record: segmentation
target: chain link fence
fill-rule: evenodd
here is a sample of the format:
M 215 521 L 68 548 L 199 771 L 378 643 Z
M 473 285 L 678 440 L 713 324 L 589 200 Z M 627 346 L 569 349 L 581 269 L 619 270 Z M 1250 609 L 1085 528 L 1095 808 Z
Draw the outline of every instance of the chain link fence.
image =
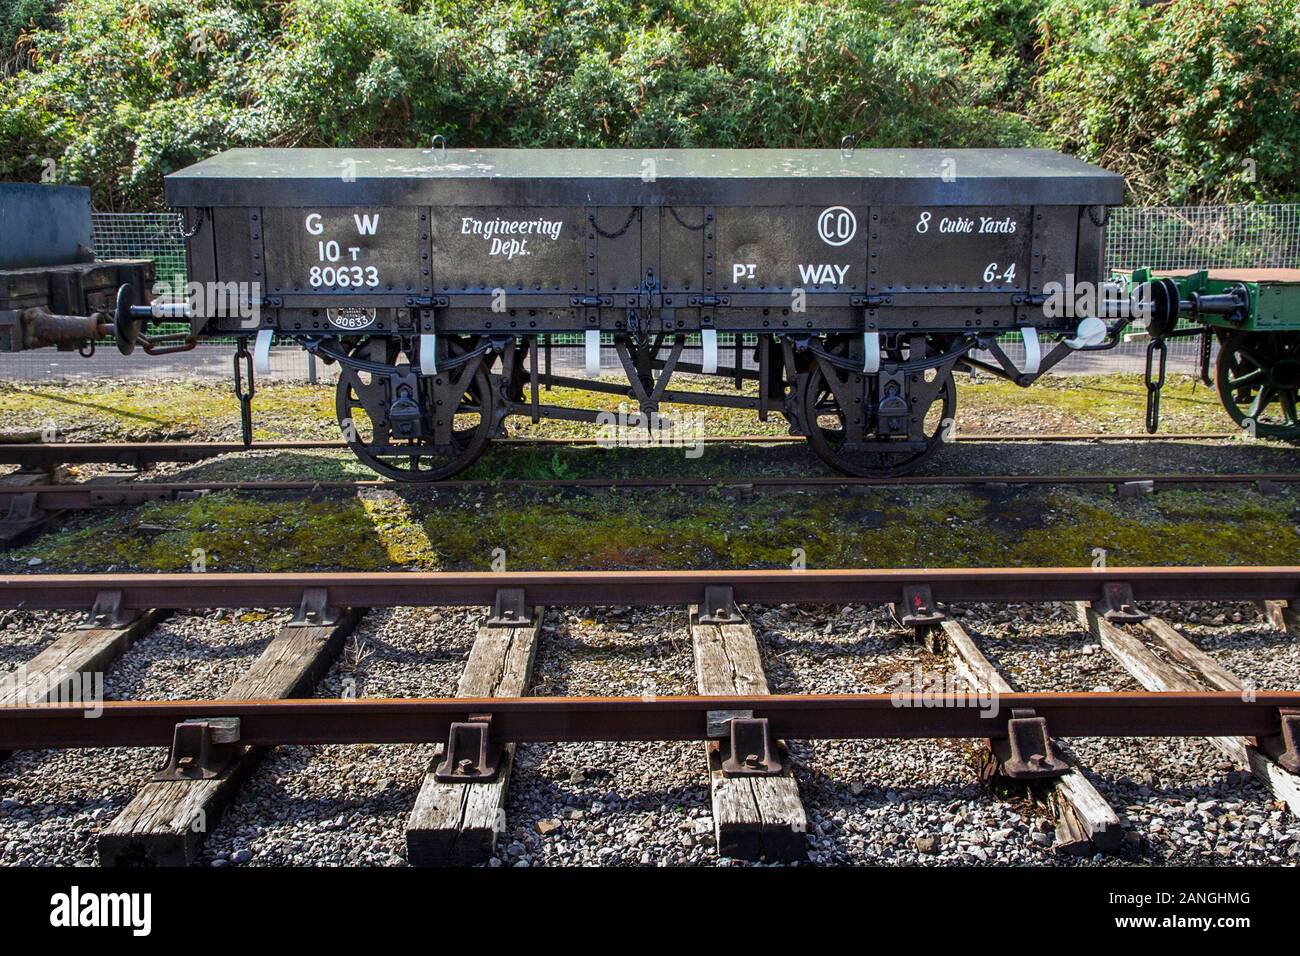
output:
M 1147 266 L 1162 270 L 1242 267 L 1300 268 L 1300 205 L 1274 204 L 1176 207 L 1120 207 L 1111 211 L 1107 231 L 1106 263 L 1108 270 Z M 100 348 L 91 359 L 52 350 L 0 355 L 0 380 L 49 381 L 136 377 L 158 380 L 228 376 L 231 370 L 231 347 L 212 343 L 172 356 L 151 357 L 138 352 L 125 358 L 111 348 Z M 178 216 L 166 213 L 95 213 L 93 219 L 95 250 L 101 258 L 150 258 L 156 263 L 157 278 L 182 289 L 186 279 L 184 240 Z M 1108 352 L 1076 354 L 1055 368 L 1058 373 L 1100 373 L 1143 369 L 1146 343 L 1132 340 Z M 300 349 L 288 347 L 273 349 L 271 379 L 300 381 L 337 374 L 333 369 L 315 363 Z M 1169 370 L 1195 373 L 1198 347 L 1194 340 L 1170 342 Z M 581 349 L 558 349 L 555 370 L 567 374 L 581 370 Z M 722 365 L 730 363 L 731 336 L 719 335 Z M 1024 349 L 1016 336 L 1005 345 L 1012 358 L 1020 362 Z M 687 348 L 683 361 L 699 361 L 698 348 Z M 612 370 L 619 362 L 607 356 L 603 367 Z

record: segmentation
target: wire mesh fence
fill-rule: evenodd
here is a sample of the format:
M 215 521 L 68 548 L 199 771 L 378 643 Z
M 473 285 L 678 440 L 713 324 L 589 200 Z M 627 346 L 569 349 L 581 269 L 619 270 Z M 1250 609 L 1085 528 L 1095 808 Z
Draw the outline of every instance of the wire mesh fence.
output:
M 184 288 L 187 272 L 184 240 L 178 216 L 167 213 L 95 213 L 91 215 L 96 256 L 103 259 L 150 259 L 154 262 L 156 278 L 178 288 Z
M 1111 211 L 1107 229 L 1106 265 L 1108 270 L 1146 266 L 1161 270 L 1244 267 L 1300 268 L 1300 205 L 1272 204 L 1175 207 L 1120 207 Z M 0 355 L 0 380 L 52 381 L 142 377 L 152 379 L 214 378 L 231 374 L 231 348 L 225 344 L 205 344 L 189 352 L 158 358 L 137 354 L 125 358 L 110 348 L 101 349 L 89 360 L 70 353 L 47 350 Z M 149 258 L 155 262 L 157 278 L 181 290 L 187 280 L 182 222 L 170 213 L 97 213 L 93 215 L 95 249 L 100 258 Z M 1136 340 L 1104 353 L 1077 353 L 1056 368 L 1057 373 L 1096 373 L 1143 369 L 1145 344 Z M 272 380 L 327 380 L 336 373 L 295 348 L 278 348 L 272 351 Z M 1194 373 L 1197 363 L 1196 341 L 1170 342 L 1169 370 Z M 567 374 L 581 369 L 583 360 L 580 348 L 557 350 L 555 371 Z M 728 364 L 732 337 L 719 335 L 723 364 Z M 1019 362 L 1024 349 L 1014 337 L 1004 347 Z M 699 362 L 698 341 L 691 341 L 683 360 Z M 603 366 L 611 371 L 619 364 L 617 359 L 606 355 Z
M 1106 261 L 1108 269 L 1131 269 L 1145 267 L 1160 270 L 1227 268 L 1300 268 L 1300 205 L 1288 204 L 1245 205 L 1169 207 L 1122 207 L 1112 210 L 1107 233 Z

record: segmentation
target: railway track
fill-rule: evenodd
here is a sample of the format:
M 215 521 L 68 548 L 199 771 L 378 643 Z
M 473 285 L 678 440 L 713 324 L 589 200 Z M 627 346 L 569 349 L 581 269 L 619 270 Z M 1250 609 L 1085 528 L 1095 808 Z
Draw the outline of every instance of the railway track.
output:
M 1257 601 L 1272 626 L 1300 637 L 1300 567 L 1056 568 L 676 572 L 20 575 L 0 579 L 0 609 L 86 611 L 86 626 L 65 631 L 0 687 L 0 750 L 169 746 L 167 763 L 97 835 L 100 862 L 189 863 L 251 769 L 275 746 L 289 745 L 442 743 L 410 807 L 405 832 L 409 862 L 483 862 L 491 857 L 505 807 L 515 745 L 572 742 L 700 742 L 718 854 L 748 859 L 801 860 L 809 845 L 797 755 L 784 741 L 903 739 L 975 740 L 979 773 L 1013 792 L 1037 794 L 1051 810 L 1058 850 L 1115 853 L 1124 839 L 1119 813 L 1096 789 L 1066 738 L 1203 737 L 1296 814 L 1300 812 L 1300 690 L 1253 688 L 1148 609 L 1156 602 Z M 774 603 L 889 606 L 896 624 L 963 680 L 935 693 L 769 694 L 764 654 L 742 606 Z M 686 607 L 697 694 L 584 697 L 528 694 L 546 608 Z M 172 610 L 284 608 L 295 612 L 250 668 L 219 698 L 167 700 L 70 700 L 58 688 L 76 686 L 78 675 L 106 668 Z M 491 607 L 479 625 L 454 697 L 390 699 L 307 698 L 364 616 L 388 607 Z M 957 606 L 1066 603 L 1085 632 L 1142 687 L 1141 691 L 1082 693 L 1020 691 L 988 660 Z
M 248 445 L 238 442 L 35 442 L 0 442 L 0 465 L 14 465 L 25 471 L 49 471 L 61 465 L 82 464 L 106 464 L 140 468 L 161 463 L 192 463 L 224 455 L 253 452 L 347 451 L 349 446 L 340 441 L 279 441 L 257 442 Z M 952 440 L 959 442 L 1117 442 L 1126 441 L 1159 442 L 1232 439 L 1241 437 L 1241 432 L 1132 434 L 1118 433 L 959 433 Z M 708 436 L 698 439 L 705 444 L 787 444 L 805 442 L 802 436 L 776 435 L 735 436 Z M 505 438 L 495 443 L 512 446 L 558 447 L 563 446 L 598 446 L 600 439 L 593 437 L 569 438 Z

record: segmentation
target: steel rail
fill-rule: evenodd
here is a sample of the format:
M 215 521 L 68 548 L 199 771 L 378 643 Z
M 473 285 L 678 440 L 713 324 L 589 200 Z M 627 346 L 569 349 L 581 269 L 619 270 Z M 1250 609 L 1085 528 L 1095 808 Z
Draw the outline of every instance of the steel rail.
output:
M 527 603 L 540 606 L 679 605 L 704 603 L 707 587 L 730 587 L 735 603 L 884 603 L 901 601 L 904 587 L 929 586 L 934 601 L 949 604 L 1102 601 L 1120 584 L 1130 589 L 1135 602 L 1300 600 L 1300 566 L 1237 566 L 1233 567 L 1183 567 L 1041 568 L 764 570 L 451 572 L 123 573 L 13 575 L 0 578 L 0 608 L 53 609 L 90 608 L 100 594 L 119 594 L 122 609 L 187 609 L 301 606 L 309 589 L 338 607 L 447 606 L 491 606 L 502 589 L 520 589 Z
M 114 464 L 135 466 L 165 462 L 192 463 L 219 456 L 246 452 L 348 450 L 348 446 L 341 441 L 272 441 L 245 445 L 239 442 L 208 442 L 142 442 L 134 443 L 64 442 L 0 443 L 0 463 L 44 470 L 63 464 Z M 953 437 L 958 443 L 1037 442 L 1084 442 L 1225 440 L 1242 437 L 1240 432 L 1208 433 L 1163 433 L 1155 435 L 1128 433 L 959 433 Z M 596 437 L 583 436 L 570 438 L 507 438 L 494 441 L 494 445 L 519 446 L 591 446 L 600 443 Z M 787 444 L 807 441 L 801 436 L 779 435 L 755 435 L 751 436 L 704 436 L 700 440 L 707 444 Z
M 46 511 L 75 510 L 134 505 L 146 502 L 178 500 L 189 495 L 225 492 L 254 493 L 291 493 L 389 491 L 408 493 L 509 489 L 526 490 L 580 489 L 584 490 L 706 488 L 733 489 L 804 489 L 878 487 L 1066 486 L 1115 486 L 1149 484 L 1153 490 L 1161 487 L 1271 485 L 1300 483 L 1299 472 L 1253 473 L 1151 473 L 1127 475 L 1090 474 L 1014 475 L 1009 474 L 909 476 L 880 479 L 832 476 L 693 478 L 453 479 L 427 484 L 380 480 L 251 480 L 229 481 L 80 483 L 0 486 L 0 504 L 14 497 L 35 495 L 35 506 Z
M 999 738 L 1007 736 L 1007 722 L 1016 710 L 1032 710 L 1056 737 L 1279 736 L 1282 711 L 1300 707 L 1300 692 L 1260 692 L 1248 699 L 1234 692 L 1193 693 L 1013 693 L 978 701 L 974 695 L 937 695 L 905 707 L 891 694 L 658 697 L 654 698 L 449 698 L 409 699 L 103 702 L 98 713 L 81 704 L 0 707 L 0 750 L 118 746 L 169 746 L 177 723 L 188 720 L 238 718 L 240 743 L 253 746 L 363 743 L 404 744 L 446 740 L 451 722 L 490 717 L 490 735 L 498 743 L 597 741 L 677 741 L 709 739 L 710 712 L 749 712 L 768 721 L 774 736 L 789 739 Z

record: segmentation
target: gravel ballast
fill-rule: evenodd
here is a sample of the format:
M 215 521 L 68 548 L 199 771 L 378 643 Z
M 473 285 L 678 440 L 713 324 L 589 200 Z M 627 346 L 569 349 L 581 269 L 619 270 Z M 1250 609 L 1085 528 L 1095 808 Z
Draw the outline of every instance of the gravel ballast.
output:
M 106 748 L 102 749 L 20 752 L 0 765 L 0 865 L 96 865 L 96 835 L 128 803 L 138 787 L 167 762 L 165 748 Z M 153 700 L 218 697 L 254 661 L 279 628 L 283 615 L 235 611 L 220 615 L 175 615 L 160 623 L 133 645 L 104 675 L 104 695 L 107 700 Z
M 795 773 L 808 816 L 809 864 L 966 865 L 1293 864 L 1300 860 L 1300 824 L 1255 781 L 1203 740 L 1077 738 L 1071 741 L 1090 778 L 1121 816 L 1126 835 L 1118 855 L 1080 858 L 1055 852 L 1051 813 L 1025 795 L 997 798 L 975 778 L 978 743 L 971 741 L 791 741 Z M 697 743 L 523 744 L 517 749 L 503 832 L 489 866 L 646 865 L 739 865 L 716 855 L 703 746 Z M 404 825 L 435 749 L 431 745 L 278 747 L 259 765 L 208 839 L 199 862 L 205 865 L 404 865 Z M 0 865 L 94 865 L 96 836 L 166 757 L 162 749 L 122 749 L 21 753 L 0 766 Z M 752 606 L 742 609 L 756 633 L 773 693 L 893 692 L 918 676 L 942 680 L 952 677 L 950 660 L 915 643 L 885 608 Z M 685 609 L 575 608 L 549 610 L 544 619 L 530 694 L 559 696 L 694 694 L 696 685 Z M 484 613 L 483 609 L 399 608 L 368 613 L 316 692 L 319 697 L 451 696 Z M 285 618 L 258 612 L 232 612 L 225 615 L 177 615 L 158 625 L 109 670 L 105 688 L 111 700 L 217 696 L 257 657 Z M 1016 689 L 1030 691 L 1140 690 L 1061 605 L 950 608 Z M 1300 651 L 1295 640 L 1267 626 L 1252 606 L 1199 604 L 1152 608 L 1232 671 L 1262 690 L 1300 687 Z M 76 617 L 10 613 L 2 633 L 16 635 L 4 665 L 38 648 Z
M 403 865 L 405 861 L 405 822 L 435 749 L 431 744 L 382 746 L 293 746 L 276 748 L 257 768 L 207 840 L 200 862 L 211 865 Z M 411 697 L 452 696 L 484 611 L 480 609 L 396 608 L 370 611 L 355 629 L 339 658 L 317 687 L 316 697 Z

